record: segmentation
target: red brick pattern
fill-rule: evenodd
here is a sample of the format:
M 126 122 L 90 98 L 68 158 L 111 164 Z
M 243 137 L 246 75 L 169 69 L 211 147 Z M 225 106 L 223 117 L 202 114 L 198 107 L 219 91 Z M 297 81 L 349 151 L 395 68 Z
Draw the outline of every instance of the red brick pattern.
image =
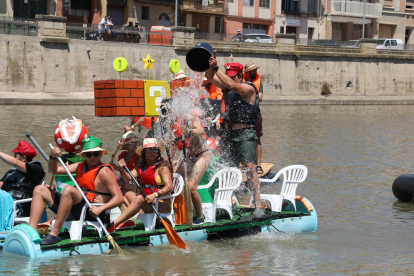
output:
M 94 85 L 95 107 L 95 116 L 102 117 L 127 116 L 145 116 L 144 84 L 144 80 L 103 80 L 99 81 L 95 81 Z

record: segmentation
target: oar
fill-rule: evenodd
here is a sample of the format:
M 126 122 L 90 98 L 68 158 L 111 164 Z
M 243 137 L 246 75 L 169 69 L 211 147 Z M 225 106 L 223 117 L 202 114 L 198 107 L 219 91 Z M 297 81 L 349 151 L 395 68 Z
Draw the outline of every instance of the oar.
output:
M 183 150 L 183 154 L 184 172 L 185 176 L 184 181 L 185 182 L 184 189 L 185 210 L 185 215 L 186 223 L 185 223 L 187 226 L 192 227 L 193 225 L 193 215 L 192 206 L 191 195 L 187 180 L 187 169 L 186 154 L 186 150 L 185 135 L 183 131 L 182 130 Z M 184 123 L 184 118 L 182 115 L 181 120 L 181 129 L 183 129 Z
M 114 159 L 115 155 L 116 157 L 117 152 L 119 149 L 120 145 L 118 143 L 118 146 L 115 152 L 112 156 L 110 163 L 111 165 L 113 163 Z
M 189 249 L 187 245 L 186 244 L 171 226 L 164 220 L 163 219 L 153 204 L 150 204 L 154 211 L 161 221 L 165 228 L 167 237 L 169 241 L 169 243 L 183 249 L 187 250 Z M 124 168 L 130 176 L 141 192 L 144 198 L 148 197 L 147 196 L 145 192 L 139 184 L 136 179 L 129 170 L 126 165 Z
M 41 154 L 43 156 L 47 163 L 49 162 L 49 158 L 37 142 L 34 138 L 29 132 L 26 136 L 33 144 L 36 148 Z M 49 184 L 49 187 L 52 188 L 54 179 L 55 177 L 53 174 Z
M 106 228 L 100 219 L 97 215 L 96 219 L 102 228 L 108 240 L 111 244 L 113 248 L 119 255 L 124 256 L 124 255 L 121 249 L 118 244 L 114 241 L 112 236 L 110 235 L 106 229 Z M 58 160 L 65 170 L 67 174 L 71 179 L 82 196 L 89 208 L 91 208 L 91 205 L 85 194 L 83 192 L 74 178 L 64 163 L 62 159 L 58 156 L 57 157 Z M 53 151 L 53 147 L 52 144 L 49 144 L 50 147 Z

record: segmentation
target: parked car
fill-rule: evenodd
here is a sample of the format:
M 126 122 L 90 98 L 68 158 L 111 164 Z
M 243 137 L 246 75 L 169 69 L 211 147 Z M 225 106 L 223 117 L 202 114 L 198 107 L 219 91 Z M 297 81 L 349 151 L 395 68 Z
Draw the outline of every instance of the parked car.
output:
M 322 46 L 329 46 L 334 47 L 338 47 L 341 45 L 336 44 L 336 42 L 332 40 L 324 39 L 319 39 L 315 40 L 312 40 L 309 45 Z
M 360 48 L 361 46 L 361 44 L 359 40 L 351 40 L 347 41 L 342 44 L 341 43 L 341 47 L 350 48 Z
M 244 41 L 247 42 L 265 43 L 273 43 L 273 42 L 270 36 L 265 34 L 247 34 L 245 35 L 244 36 Z
M 404 46 L 402 40 L 400 39 L 379 39 L 377 43 L 376 49 L 382 49 L 399 50 L 404 50 Z

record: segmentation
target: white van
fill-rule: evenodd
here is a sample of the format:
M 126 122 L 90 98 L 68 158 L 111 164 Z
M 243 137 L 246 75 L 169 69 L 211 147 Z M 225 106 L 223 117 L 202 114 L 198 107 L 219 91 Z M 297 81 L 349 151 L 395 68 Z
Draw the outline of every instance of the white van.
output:
M 265 43 L 273 43 L 271 38 L 269 35 L 265 34 L 247 34 L 243 36 L 245 36 L 245 40 L 243 41 L 248 42 Z
M 377 42 L 376 50 L 377 49 L 382 49 L 399 50 L 404 50 L 404 46 L 401 39 L 379 39 Z

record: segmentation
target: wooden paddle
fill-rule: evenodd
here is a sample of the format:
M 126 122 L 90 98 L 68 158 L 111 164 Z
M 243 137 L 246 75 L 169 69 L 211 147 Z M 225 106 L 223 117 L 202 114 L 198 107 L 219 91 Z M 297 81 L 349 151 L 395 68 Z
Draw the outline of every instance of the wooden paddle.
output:
M 184 190 L 185 210 L 185 216 L 186 222 L 185 224 L 190 227 L 194 226 L 193 225 L 193 214 L 192 207 L 191 194 L 189 186 L 187 180 L 187 169 L 186 150 L 185 135 L 183 131 L 182 132 L 183 152 L 184 173 L 185 174 L 184 183 Z M 184 118 L 182 115 L 181 122 L 181 130 L 183 129 L 184 123 Z
M 110 163 L 111 164 L 112 164 L 117 153 L 120 147 L 119 143 L 115 152 L 112 156 Z
M 123 252 L 119 246 L 113 239 L 113 238 L 108 232 L 105 226 L 102 222 L 98 215 L 96 219 L 102 228 L 102 229 L 107 237 L 108 240 L 111 244 L 113 248 L 119 255 L 124 256 Z M 82 197 L 90 209 L 91 205 L 85 194 L 83 192 L 74 178 L 62 160 L 58 155 L 57 158 L 60 163 L 65 170 L 67 174 L 71 179 L 82 196 Z M 50 147 L 53 151 L 53 147 L 52 144 L 49 144 Z
M 164 220 L 163 219 L 153 204 L 150 204 L 154 211 L 161 221 L 165 228 L 167 237 L 169 241 L 170 244 L 186 250 L 190 250 L 186 244 L 171 226 Z M 148 197 L 147 196 L 145 192 L 127 167 L 128 166 L 123 167 L 130 176 L 141 192 L 144 198 Z

